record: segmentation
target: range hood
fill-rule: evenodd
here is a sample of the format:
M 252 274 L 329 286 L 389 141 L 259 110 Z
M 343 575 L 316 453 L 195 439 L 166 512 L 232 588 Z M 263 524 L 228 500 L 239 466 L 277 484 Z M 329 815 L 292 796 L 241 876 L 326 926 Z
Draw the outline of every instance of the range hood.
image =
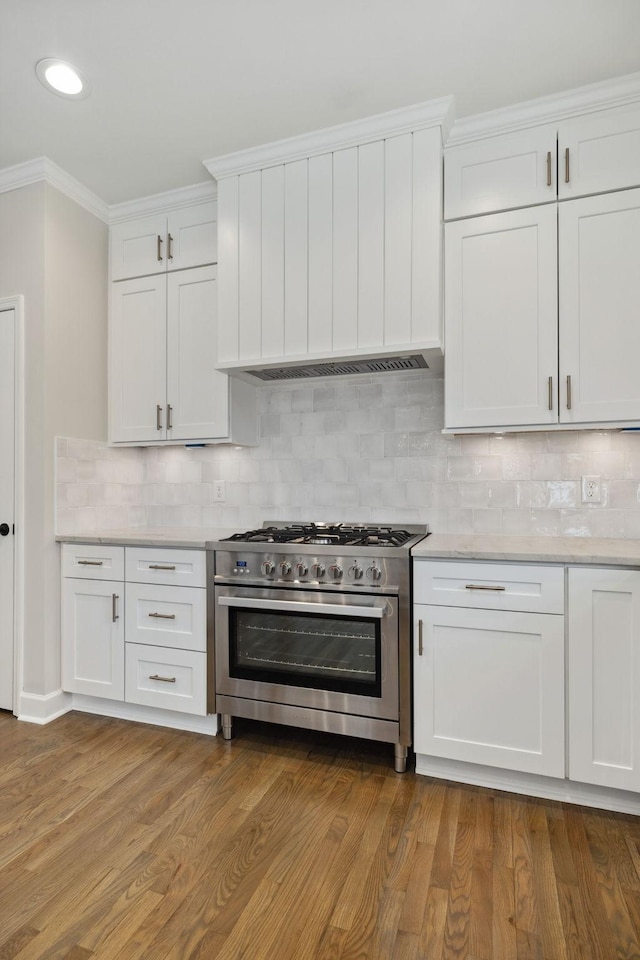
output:
M 374 374 L 384 372 L 398 372 L 417 369 L 429 369 L 429 365 L 421 354 L 406 356 L 398 356 L 311 363 L 298 365 L 246 369 L 245 373 L 264 381 L 277 381 L 351 375 L 356 374 Z

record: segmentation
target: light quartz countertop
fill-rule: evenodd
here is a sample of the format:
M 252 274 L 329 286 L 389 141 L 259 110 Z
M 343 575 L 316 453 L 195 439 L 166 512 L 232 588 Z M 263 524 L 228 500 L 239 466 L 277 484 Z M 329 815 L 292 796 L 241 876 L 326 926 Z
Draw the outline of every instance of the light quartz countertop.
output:
M 508 561 L 631 566 L 640 567 L 640 539 L 602 539 L 578 537 L 531 537 L 478 535 L 432 534 L 412 549 L 412 558 Z
M 56 541 L 66 543 L 107 544 L 128 546 L 151 547 L 158 546 L 180 548 L 205 549 L 211 547 L 220 540 L 229 537 L 238 532 L 238 528 L 201 528 L 197 527 L 169 528 L 133 527 L 121 530 L 106 530 L 88 534 L 60 535 L 56 536 Z

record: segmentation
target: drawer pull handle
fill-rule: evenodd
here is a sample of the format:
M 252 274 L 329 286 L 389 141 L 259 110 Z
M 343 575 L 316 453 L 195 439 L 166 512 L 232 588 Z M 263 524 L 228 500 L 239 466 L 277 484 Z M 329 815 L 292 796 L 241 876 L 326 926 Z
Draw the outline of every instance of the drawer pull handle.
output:
M 149 679 L 156 681 L 159 681 L 169 683 L 176 683 L 176 677 L 165 677 L 155 674 L 157 675 L 149 675 Z
M 570 183 L 570 150 L 568 146 L 565 150 L 565 183 Z
M 547 186 L 552 186 L 552 162 L 551 151 L 547 151 L 546 162 L 547 181 L 546 179 Z
M 424 647 L 423 642 L 423 621 L 420 619 L 418 622 L 418 655 L 423 656 Z
M 76 562 L 80 565 L 103 566 L 103 560 L 79 560 Z
M 175 565 L 150 564 L 148 569 L 154 570 L 158 570 L 171 571 L 176 569 Z
M 470 584 L 466 584 L 464 589 L 471 590 L 498 591 L 505 591 L 507 587 L 503 586 L 494 586 L 486 585 Z
M 155 612 L 152 612 L 147 615 L 153 618 L 176 620 L 176 614 L 164 614 Z

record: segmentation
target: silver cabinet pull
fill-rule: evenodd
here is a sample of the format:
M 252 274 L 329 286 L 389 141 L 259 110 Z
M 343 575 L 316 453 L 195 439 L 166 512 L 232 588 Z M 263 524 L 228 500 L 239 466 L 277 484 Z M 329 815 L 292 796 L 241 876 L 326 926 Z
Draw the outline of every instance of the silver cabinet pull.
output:
M 567 408 L 569 411 L 572 407 L 572 390 L 571 375 L 567 375 L 566 381 L 567 399 Z
M 549 375 L 548 380 L 548 409 L 553 411 L 553 377 Z
M 423 652 L 424 648 L 423 643 L 423 621 L 420 619 L 418 622 L 418 655 L 423 657 Z
M 176 619 L 176 614 L 165 614 L 154 612 L 148 614 L 149 617 L 154 618 L 174 620 Z
M 162 406 L 158 404 L 156 406 L 156 427 L 158 431 L 162 430 Z
M 102 566 L 104 561 L 100 560 L 77 560 L 77 564 L 79 565 Z
M 157 675 L 149 675 L 149 679 L 156 681 L 159 681 L 167 683 L 176 683 L 176 677 L 165 677 L 155 674 Z
M 168 404 L 167 407 L 167 428 L 168 430 L 172 429 L 172 414 L 173 410 L 172 406 Z
M 565 183 L 570 183 L 570 151 L 568 146 L 565 150 Z
M 162 255 L 162 245 L 163 241 L 161 236 L 157 234 L 157 262 L 161 262 L 163 258 Z
M 117 611 L 117 603 L 120 597 L 114 593 L 112 596 L 112 622 L 116 622 L 119 618 L 119 615 Z
M 155 570 L 160 570 L 171 571 L 176 569 L 175 565 L 150 564 L 148 569 Z
M 547 185 L 548 186 L 552 186 L 552 158 L 551 151 L 548 151 L 546 158 Z
M 505 591 L 507 587 L 503 586 L 484 585 L 474 584 L 466 584 L 464 589 L 471 590 L 496 591 Z
M 168 261 L 173 259 L 172 246 L 173 242 L 173 238 L 169 232 L 168 235 L 168 252 L 167 257 Z

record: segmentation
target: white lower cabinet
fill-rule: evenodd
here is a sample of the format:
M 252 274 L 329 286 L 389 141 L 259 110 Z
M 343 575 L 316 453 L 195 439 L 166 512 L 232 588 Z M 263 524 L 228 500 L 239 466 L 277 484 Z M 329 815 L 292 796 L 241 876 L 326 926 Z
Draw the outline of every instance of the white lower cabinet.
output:
M 205 551 L 62 544 L 62 683 L 64 691 L 202 716 L 207 715 L 207 621 Z M 106 579 L 112 571 L 119 571 L 122 581 Z M 186 581 L 193 586 L 176 585 Z
M 564 617 L 556 615 L 416 605 L 414 633 L 423 642 L 416 644 L 414 662 L 415 704 L 414 746 L 417 753 L 520 771 L 559 777 L 564 777 Z
M 134 643 L 126 643 L 126 678 L 125 698 L 127 702 L 202 715 L 206 715 L 206 654 L 184 650 L 167 649 L 161 646 L 150 646 Z
M 519 565 L 418 561 L 414 562 L 414 591 L 416 601 L 435 598 L 436 602 L 414 604 L 414 747 L 417 754 L 547 776 L 565 777 L 564 740 L 564 620 L 562 604 L 564 569 L 550 566 L 539 579 L 531 566 Z M 440 590 L 433 587 L 464 582 L 464 590 Z
M 65 578 L 63 582 L 62 609 L 63 644 L 62 649 L 62 685 L 64 690 L 114 700 L 124 700 L 124 628 L 121 613 L 124 596 L 124 583 L 104 580 Z
M 569 630 L 569 775 L 574 781 L 634 791 L 640 790 L 640 727 L 639 723 L 640 685 L 640 570 L 569 568 L 569 597 L 568 614 Z

